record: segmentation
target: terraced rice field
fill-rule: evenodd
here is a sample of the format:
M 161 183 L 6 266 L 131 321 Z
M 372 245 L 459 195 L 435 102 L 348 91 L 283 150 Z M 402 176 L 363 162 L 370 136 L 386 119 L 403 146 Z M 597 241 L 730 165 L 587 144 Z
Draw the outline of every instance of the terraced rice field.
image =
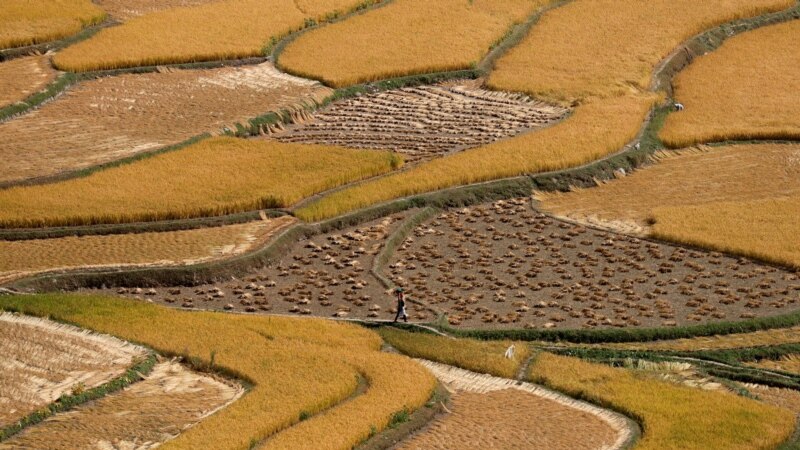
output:
M 67 270 L 79 268 L 90 269 L 194 264 L 232 257 L 249 251 L 262 245 L 297 221 L 289 216 L 271 220 L 226 226 L 183 231 L 79 237 L 18 241 L 0 241 L 0 283 L 38 273 Z
M 26 46 L 61 39 L 77 33 L 87 26 L 97 24 L 103 21 L 106 14 L 90 0 L 53 0 L 41 1 L 19 0 L 4 0 L 0 6 L 0 49 Z
M 203 140 L 188 147 L 117 167 L 97 172 L 85 177 L 47 185 L 12 188 L 0 191 L 0 222 L 7 227 L 39 227 L 65 225 L 83 225 L 208 217 L 261 209 L 287 207 L 311 195 L 355 181 L 390 172 L 403 162 L 393 153 L 320 146 L 310 146 L 224 137 Z
M 399 445 L 400 449 L 449 449 L 453 448 L 474 449 L 497 448 L 586 449 L 621 449 L 632 436 L 628 423 L 624 417 L 529 384 L 483 375 L 428 361 L 423 361 L 424 365 L 436 375 L 452 392 L 452 413 L 436 420 L 425 429 Z
M 513 25 L 524 21 L 540 7 L 551 2 L 547 0 L 441 0 L 434 2 L 423 0 L 395 0 L 386 6 L 341 22 L 310 31 L 289 44 L 280 55 L 279 66 L 291 73 L 322 81 L 331 86 L 338 87 L 413 74 L 448 71 L 473 68 L 499 42 Z
M 0 108 L 16 103 L 41 90 L 56 78 L 56 73 L 50 66 L 47 56 L 28 56 L 14 59 L 0 63 Z
M 603 347 L 624 349 L 629 350 L 682 351 L 718 350 L 779 345 L 785 344 L 800 343 L 800 327 L 792 327 L 788 328 L 779 328 L 748 333 L 742 333 L 659 341 L 643 343 L 619 343 L 597 344 Z
M 577 0 L 547 13 L 520 44 L 499 59 L 488 80 L 488 85 L 494 89 L 521 92 L 538 97 L 566 102 L 594 97 L 622 96 L 648 89 L 653 70 L 658 63 L 683 42 L 692 36 L 720 24 L 744 17 L 749 17 L 788 8 L 796 3 L 792 0 L 728 0 L 700 3 L 690 0 L 660 0 L 644 2 L 636 0 Z
M 540 194 L 542 209 L 567 217 L 612 228 L 653 234 L 666 239 L 698 245 L 795 266 L 800 266 L 800 248 L 792 237 L 800 233 L 796 219 L 800 206 L 800 146 L 791 144 L 763 144 L 706 148 L 658 155 L 657 164 L 596 188 L 580 190 L 565 194 Z
M 219 0 L 160 0 L 156 1 L 150 0 L 96 0 L 95 3 L 103 9 L 108 15 L 117 20 L 123 22 L 127 21 L 133 18 L 164 10 L 181 7 L 187 7 L 201 5 L 214 2 Z
M 211 61 L 263 56 L 265 48 L 268 44 L 308 25 L 310 21 L 322 21 L 365 5 L 373 4 L 374 0 L 272 0 L 268 6 L 261 0 L 221 0 L 189 7 L 167 9 L 131 19 L 119 26 L 102 30 L 90 39 L 72 46 L 59 53 L 54 59 L 54 64 L 60 69 L 70 71 L 86 71 L 204 61 Z
M 82 169 L 176 144 L 203 133 L 219 133 L 224 128 L 235 130 L 234 123 L 246 123 L 248 119 L 283 109 L 297 109 L 325 98 L 332 91 L 316 83 L 282 74 L 268 62 L 256 66 L 232 67 L 210 70 L 167 70 L 162 73 L 116 76 L 84 82 L 70 89 L 61 97 L 28 114 L 0 125 L 0 133 L 5 137 L 0 144 L 0 158 L 7 162 L 0 176 L 0 183 L 34 179 Z
M 0 312 L 0 353 L 3 357 L 0 361 L 0 428 L 4 428 L 58 399 L 63 394 L 70 394 L 77 389 L 90 389 L 104 384 L 121 375 L 139 359 L 143 359 L 147 353 L 145 349 L 109 336 L 88 333 L 76 327 L 59 324 L 46 320 Z
M 41 448 L 68 450 L 78 448 L 123 448 L 150 449 L 177 437 L 180 433 L 235 401 L 245 392 L 242 388 L 189 370 L 174 361 L 157 364 L 147 377 L 122 391 L 50 418 L 1 443 L 0 449 Z
M 758 139 L 800 139 L 800 108 L 793 93 L 800 91 L 800 82 L 793 68 L 800 66 L 800 50 L 796 44 L 800 28 L 800 22 L 792 21 L 787 23 L 766 27 L 737 36 L 725 42 L 721 48 L 698 59 L 676 77 L 674 83 L 676 99 L 687 108 L 669 116 L 660 136 L 666 144 L 677 148 L 703 142 Z
M 766 359 L 750 364 L 751 366 L 771 370 L 776 370 L 796 374 L 800 374 L 800 355 L 795 354 L 791 354 L 783 357 L 778 360 L 768 360 Z
M 357 97 L 339 102 L 313 115 L 312 119 L 274 136 L 279 141 L 343 146 L 347 147 L 391 150 L 403 154 L 408 162 L 423 161 L 447 154 L 488 144 L 495 141 L 547 126 L 565 117 L 567 110 L 519 95 L 487 91 L 480 88 L 480 81 L 465 80 L 438 85 L 398 89 Z

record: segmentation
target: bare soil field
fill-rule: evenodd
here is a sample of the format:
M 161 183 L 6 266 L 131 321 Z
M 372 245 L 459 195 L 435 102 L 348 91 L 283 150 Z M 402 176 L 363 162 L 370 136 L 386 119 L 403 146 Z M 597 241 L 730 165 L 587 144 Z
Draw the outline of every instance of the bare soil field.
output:
M 0 449 L 62 449 L 67 450 L 80 448 L 123 449 L 144 450 L 154 448 L 178 435 L 183 431 L 239 398 L 244 392 L 243 388 L 189 370 L 175 362 L 165 362 L 155 366 L 151 374 L 144 380 L 134 384 L 122 391 L 78 407 L 71 411 L 56 415 L 0 444 Z
M 178 143 L 205 132 L 218 133 L 224 128 L 235 129 L 234 124 L 275 110 L 299 108 L 302 104 L 321 100 L 333 92 L 318 83 L 281 74 L 268 62 L 256 66 L 232 67 L 209 70 L 166 70 L 161 73 L 123 75 L 84 82 L 72 88 L 59 98 L 28 114 L 0 125 L 0 133 L 5 137 L 0 144 L 0 156 L 6 163 L 5 169 L 0 175 L 0 183 L 48 176 L 89 167 Z
M 78 328 L 41 319 L 0 312 L 0 413 L 0 428 L 10 425 L 38 409 L 55 401 L 63 394 L 70 394 L 77 389 L 90 389 L 104 384 L 121 375 L 139 359 L 145 357 L 147 350 L 109 336 L 92 334 Z
M 0 63 L 0 108 L 21 101 L 42 89 L 56 78 L 56 72 L 50 65 L 47 56 L 28 56 L 14 59 Z
M 17 241 L 0 241 L 0 283 L 39 273 L 81 268 L 88 269 L 142 266 L 163 266 L 193 264 L 227 258 L 244 253 L 261 245 L 290 225 L 296 222 L 294 218 L 286 216 L 277 219 L 211 228 L 204 228 L 193 230 L 100 236 L 69 237 L 52 239 Z
M 95 3 L 114 19 L 125 22 L 130 19 L 155 12 L 174 8 L 200 5 L 214 2 L 219 0 L 95 0 Z
M 408 162 L 415 162 L 482 145 L 547 126 L 565 117 L 567 109 L 541 102 L 522 95 L 488 91 L 480 88 L 481 80 L 463 80 L 439 85 L 405 88 L 356 97 L 336 103 L 312 116 L 310 120 L 275 136 L 279 141 L 334 145 L 358 148 L 387 149 L 404 154 Z
M 509 380 L 483 375 L 424 360 L 424 364 L 451 390 L 452 413 L 437 419 L 426 428 L 394 448 L 409 449 L 482 449 L 490 448 L 585 449 L 620 449 L 630 435 L 626 421 L 620 416 L 568 398 L 527 383 L 515 383 Z

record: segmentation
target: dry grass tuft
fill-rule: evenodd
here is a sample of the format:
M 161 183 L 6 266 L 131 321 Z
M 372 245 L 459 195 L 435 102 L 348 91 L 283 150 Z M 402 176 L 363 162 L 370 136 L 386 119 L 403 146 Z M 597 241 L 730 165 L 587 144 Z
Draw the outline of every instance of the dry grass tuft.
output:
M 56 72 L 51 68 L 47 56 L 31 56 L 14 59 L 0 63 L 0 108 L 19 102 L 42 89 L 56 78 Z
M 25 46 L 61 39 L 77 33 L 84 27 L 97 24 L 103 21 L 106 17 L 104 12 L 90 0 L 3 0 L 0 4 L 0 49 Z
M 86 177 L 48 185 L 12 188 L 0 192 L 0 225 L 8 227 L 32 227 L 105 223 L 117 223 L 212 216 L 266 208 L 285 207 L 316 193 L 357 180 L 389 172 L 399 164 L 399 158 L 393 153 L 320 146 L 315 146 L 219 137 L 205 140 L 184 149 L 167 153 L 129 164 L 95 173 Z
M 676 97 L 687 109 L 670 115 L 660 135 L 667 146 L 682 147 L 701 142 L 758 139 L 800 139 L 800 110 L 795 93 L 800 91 L 800 80 L 795 69 L 800 66 L 800 49 L 797 44 L 797 37 L 800 33 L 800 21 L 792 22 L 766 27 L 737 36 L 725 42 L 721 48 L 696 60 L 674 80 Z
M 396 0 L 387 6 L 357 17 L 308 32 L 290 44 L 280 56 L 279 67 L 297 75 L 320 80 L 331 86 L 340 87 L 389 78 L 421 73 L 468 69 L 476 65 L 513 24 L 521 22 L 550 0 L 441 0 L 434 2 L 423 0 Z

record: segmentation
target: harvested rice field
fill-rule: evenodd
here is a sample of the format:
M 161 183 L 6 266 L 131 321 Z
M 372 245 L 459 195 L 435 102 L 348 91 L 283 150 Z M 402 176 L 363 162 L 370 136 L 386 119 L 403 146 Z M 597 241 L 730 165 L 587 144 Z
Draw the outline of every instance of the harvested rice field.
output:
M 214 2 L 219 0 L 115 0 L 95 0 L 95 3 L 99 6 L 112 18 L 118 21 L 124 22 L 133 18 L 164 10 L 181 7 L 187 7 L 201 5 Z
M 792 93 L 800 91 L 800 82 L 793 68 L 800 66 L 800 50 L 796 44 L 800 29 L 800 21 L 786 23 L 762 28 L 735 37 L 727 41 L 716 51 L 701 57 L 675 78 L 675 98 L 685 106 L 684 110 L 670 115 L 660 136 L 667 145 L 675 148 L 684 147 L 697 143 L 733 140 L 768 139 L 789 139 L 796 140 L 800 138 L 800 107 Z
M 5 137 L 0 144 L 0 158 L 8 162 L 0 175 L 0 183 L 35 179 L 74 171 L 174 145 L 204 133 L 220 133 L 223 129 L 236 130 L 235 123 L 246 124 L 249 119 L 282 109 L 295 110 L 322 100 L 333 92 L 317 83 L 289 76 L 277 71 L 269 62 L 253 66 L 231 67 L 209 70 L 167 70 L 157 73 L 106 77 L 80 83 L 55 100 L 19 118 L 0 124 L 0 133 Z
M 38 92 L 55 79 L 57 73 L 51 68 L 47 56 L 28 56 L 14 59 L 0 63 L 0 108 L 22 101 L 31 95 Z
M 121 375 L 139 360 L 144 359 L 147 353 L 145 349 L 109 336 L 89 333 L 76 327 L 60 324 L 47 320 L 0 312 L 0 353 L 3 357 L 0 361 L 0 430 L 22 419 L 29 414 L 55 401 L 64 394 L 70 394 L 102 385 Z
M 331 86 L 338 87 L 414 74 L 469 69 L 477 65 L 514 25 L 523 22 L 541 6 L 548 4 L 551 0 L 439 0 L 435 2 L 424 0 L 394 0 L 386 6 L 346 20 L 307 32 L 289 44 L 279 56 L 279 67 L 297 75 L 320 80 Z
M 676 351 L 688 351 L 719 350 L 743 348 L 774 346 L 778 345 L 800 343 L 800 327 L 791 327 L 787 328 L 778 328 L 753 332 L 669 340 L 665 340 L 642 343 L 619 343 L 597 344 L 603 347 L 631 350 Z
M 164 362 L 156 365 L 146 378 L 119 392 L 61 414 L 55 415 L 1 443 L 0 449 L 60 449 L 67 450 L 79 448 L 150 449 L 177 437 L 180 433 L 235 401 L 245 392 L 242 388 L 186 369 L 177 362 Z
M 622 416 L 527 383 L 517 383 L 510 380 L 483 375 L 429 361 L 421 361 L 451 392 L 452 412 L 436 420 L 425 429 L 400 444 L 396 448 L 409 450 L 446 449 L 526 448 L 531 449 L 622 449 L 633 436 L 628 421 Z
M 334 145 L 355 148 L 380 149 L 391 150 L 402 154 L 409 163 L 427 160 L 450 153 L 484 145 L 525 132 L 529 132 L 550 125 L 566 116 L 566 109 L 518 95 L 480 89 L 481 81 L 463 80 L 440 85 L 405 88 L 356 97 L 336 103 L 311 116 L 310 120 L 290 127 L 287 132 L 275 134 L 275 139 L 282 142 Z
M 0 241 L 0 283 L 41 273 L 79 269 L 87 270 L 182 265 L 195 264 L 228 258 L 245 253 L 261 246 L 297 221 L 289 216 L 271 220 L 209 228 L 182 231 L 75 237 L 17 241 Z
M 102 9 L 89 0 L 4 0 L 0 5 L 0 49 L 26 46 L 61 39 L 77 33 L 85 27 L 102 22 L 106 16 Z
M 796 217 L 800 207 L 800 146 L 793 144 L 761 144 L 712 147 L 660 153 L 654 160 L 655 164 L 595 188 L 578 190 L 564 194 L 542 194 L 538 196 L 544 210 L 579 221 L 639 234 L 652 234 L 666 239 L 698 245 L 793 266 L 800 266 L 800 248 L 796 239 L 792 239 L 800 230 Z

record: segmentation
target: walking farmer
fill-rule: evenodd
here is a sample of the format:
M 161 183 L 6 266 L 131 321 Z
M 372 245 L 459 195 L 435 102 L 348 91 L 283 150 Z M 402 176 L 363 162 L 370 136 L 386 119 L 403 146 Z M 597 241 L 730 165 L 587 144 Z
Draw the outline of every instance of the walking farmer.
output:
M 404 289 L 400 288 L 395 289 L 395 293 L 397 301 L 397 312 L 394 321 L 396 323 L 401 316 L 403 318 L 404 322 L 408 322 L 408 318 L 406 310 L 406 305 Z

